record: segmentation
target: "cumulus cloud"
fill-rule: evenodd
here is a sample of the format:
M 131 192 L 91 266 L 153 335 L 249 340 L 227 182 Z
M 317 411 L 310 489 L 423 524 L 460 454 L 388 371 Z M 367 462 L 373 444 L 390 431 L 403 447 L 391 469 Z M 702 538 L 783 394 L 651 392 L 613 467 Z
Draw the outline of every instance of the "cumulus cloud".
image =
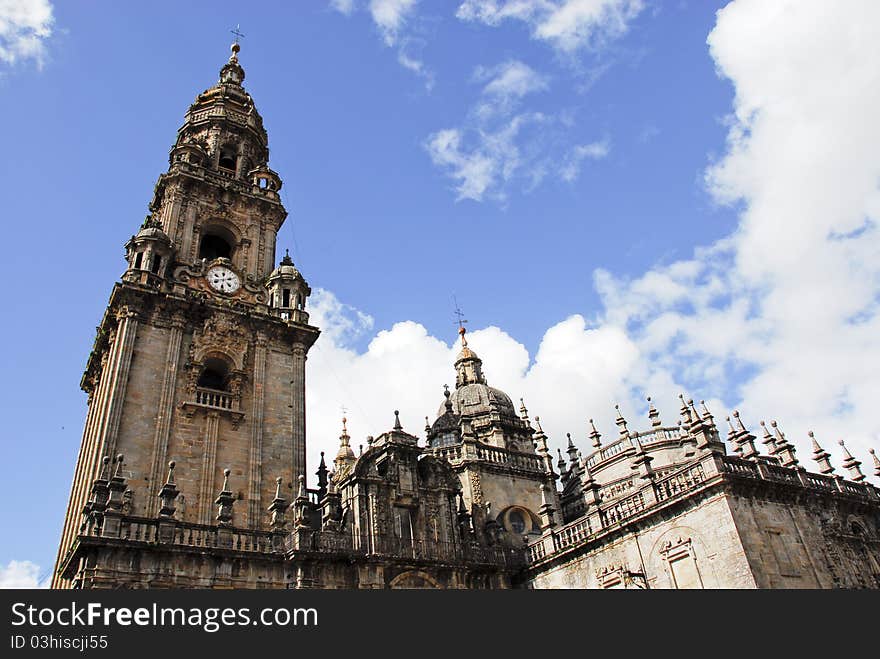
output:
M 43 588 L 47 587 L 47 583 L 40 581 L 40 569 L 38 565 L 30 561 L 22 561 L 12 560 L 5 566 L 0 566 L 0 589 L 12 589 L 16 588 L 27 589 Z
M 366 445 L 365 437 L 390 430 L 394 420 L 393 411 L 399 409 L 405 430 L 423 436 L 426 415 L 432 423 L 443 402 L 442 384 L 454 385 L 454 360 L 461 346 L 430 335 L 422 324 L 405 320 L 375 334 L 363 352 L 350 348 L 358 333 L 324 333 L 309 354 L 307 431 L 310 468 L 315 468 L 322 450 L 330 460 L 337 453 L 343 405 L 346 409 L 353 446 Z M 620 328 L 608 325 L 597 327 L 579 315 L 574 315 L 548 328 L 533 359 L 522 344 L 498 327 L 488 327 L 467 333 L 469 345 L 481 356 L 489 383 L 508 392 L 519 407 L 519 398 L 523 396 L 532 414 L 541 415 L 543 427 L 558 438 L 568 431 L 586 437 L 586 418 L 594 415 L 608 429 L 613 427 L 613 402 L 619 400 L 628 406 L 626 377 L 639 357 L 639 349 Z M 317 295 L 321 310 L 312 318 L 317 322 L 332 317 L 367 334 L 372 325 L 325 290 Z M 340 312 L 351 315 L 348 321 L 339 318 Z M 335 310 L 327 317 L 322 309 Z
M 876 226 L 880 212 L 880 130 L 875 119 L 880 108 L 880 46 L 870 28 L 880 20 L 880 4 L 853 1 L 832 7 L 821 1 L 777 3 L 737 0 L 720 11 L 708 43 L 719 74 L 733 82 L 736 93 L 725 156 L 706 171 L 707 187 L 719 201 L 743 206 L 737 232 L 713 245 L 696 251 L 693 259 L 657 268 L 629 281 L 600 271 L 596 279 L 611 321 L 626 327 L 658 367 L 673 369 L 754 415 L 777 416 L 788 425 L 789 435 L 807 451 L 806 431 L 813 427 L 830 451 L 838 438 L 847 438 L 862 450 L 880 438 L 880 420 L 875 413 L 880 381 L 876 365 L 880 356 L 880 237 Z
M 533 416 L 538 413 L 557 447 L 567 431 L 586 449 L 586 418 L 596 417 L 602 431 L 613 431 L 612 404 L 619 401 L 627 417 L 645 413 L 644 395 L 652 394 L 667 422 L 674 421 L 680 390 L 706 400 L 718 419 L 737 406 L 749 424 L 775 417 L 809 466 L 809 428 L 841 464 L 837 438 L 843 438 L 856 456 L 867 461 L 866 449 L 880 440 L 876 401 L 880 399 L 880 235 L 880 123 L 880 43 L 872 32 L 880 20 L 879 4 L 853 1 L 832 6 L 822 0 L 767 3 L 760 0 L 735 0 L 720 11 L 707 43 L 719 75 L 731 81 L 736 93 L 725 155 L 706 170 L 706 184 L 719 203 L 734 203 L 741 211 L 736 231 L 711 245 L 696 246 L 692 256 L 627 277 L 600 269 L 593 277 L 604 307 L 592 319 L 576 314 L 548 328 L 532 361 L 526 348 L 501 329 L 492 327 L 470 333 L 470 345 L 482 356 L 490 382 L 517 398 L 524 395 Z M 343 403 L 351 406 L 354 441 L 387 429 L 398 406 L 408 430 L 417 431 L 442 401 L 440 385 L 451 380 L 455 347 L 431 335 L 420 324 L 408 321 L 376 334 L 364 353 L 321 339 L 310 361 L 310 451 L 335 449 L 337 407 Z M 459 170 L 460 195 L 479 197 L 493 186 L 492 156 L 465 149 L 458 130 L 436 133 L 434 148 Z M 368 323 L 352 323 L 367 332 Z
M 465 0 L 459 7 L 456 14 L 459 19 L 496 26 L 509 19 L 524 22 L 530 27 L 533 38 L 547 42 L 560 51 L 570 54 L 583 48 L 596 49 L 610 40 L 621 36 L 627 31 L 629 23 L 640 13 L 644 6 L 643 0 Z
M 38 67 L 42 66 L 46 56 L 46 42 L 52 34 L 54 23 L 53 8 L 48 0 L 0 0 L 0 62 L 10 66 L 27 61 L 34 61 Z

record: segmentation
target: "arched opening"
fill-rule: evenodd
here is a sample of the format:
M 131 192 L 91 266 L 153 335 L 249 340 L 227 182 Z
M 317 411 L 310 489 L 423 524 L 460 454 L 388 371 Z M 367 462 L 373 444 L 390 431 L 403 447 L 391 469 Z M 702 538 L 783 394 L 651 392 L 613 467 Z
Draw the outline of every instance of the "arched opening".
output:
M 197 386 L 222 391 L 226 391 L 228 387 L 229 366 L 224 360 L 213 357 L 205 360 L 202 371 L 197 382 Z
M 214 229 L 205 234 L 200 243 L 199 256 L 200 259 L 212 260 L 218 258 L 232 258 L 232 236 L 227 232 Z
M 219 163 L 219 167 L 222 169 L 235 172 L 236 166 L 236 154 L 231 146 L 225 146 L 221 148 Z

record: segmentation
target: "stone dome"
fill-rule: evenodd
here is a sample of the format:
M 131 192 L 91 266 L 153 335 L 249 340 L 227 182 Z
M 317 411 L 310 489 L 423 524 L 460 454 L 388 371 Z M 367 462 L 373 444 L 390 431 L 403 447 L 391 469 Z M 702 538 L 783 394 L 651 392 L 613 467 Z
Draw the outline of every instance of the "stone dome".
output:
M 481 383 L 474 383 L 461 386 L 451 393 L 450 399 L 455 414 L 468 416 L 497 413 L 503 416 L 516 416 L 515 408 L 509 396 L 500 390 Z M 445 401 L 438 411 L 438 417 L 446 413 Z

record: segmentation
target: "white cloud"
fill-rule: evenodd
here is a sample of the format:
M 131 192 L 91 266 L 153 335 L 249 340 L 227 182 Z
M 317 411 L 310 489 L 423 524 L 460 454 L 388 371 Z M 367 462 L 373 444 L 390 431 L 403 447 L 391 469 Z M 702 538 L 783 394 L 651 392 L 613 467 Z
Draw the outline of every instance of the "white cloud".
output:
M 573 121 L 570 113 L 563 111 L 551 115 L 537 111 L 526 111 L 521 108 L 524 97 L 550 89 L 547 78 L 521 61 L 509 60 L 495 67 L 476 67 L 472 79 L 482 84 L 480 95 L 462 126 L 440 130 L 430 135 L 424 146 L 435 165 L 454 181 L 457 199 L 506 201 L 509 190 L 515 183 L 527 191 L 535 187 L 552 171 L 569 181 L 577 176 L 581 159 L 586 157 L 601 158 L 603 148 L 607 153 L 607 143 L 597 143 L 569 149 L 566 134 L 572 129 Z
M 386 46 L 396 48 L 398 63 L 422 79 L 428 92 L 432 90 L 434 83 L 434 74 L 418 55 L 426 42 L 418 35 L 418 26 L 413 26 L 418 0 L 370 0 L 365 7 L 373 23 L 379 31 Z M 346 16 L 352 16 L 361 6 L 353 0 L 330 0 L 330 7 Z
M 880 235 L 880 123 L 880 44 L 872 30 L 880 21 L 880 4 L 849 2 L 844 8 L 820 0 L 773 3 L 756 0 L 735 0 L 720 11 L 708 43 L 719 74 L 733 82 L 736 93 L 726 155 L 707 170 L 707 185 L 718 200 L 742 206 L 739 225 L 731 235 L 708 246 L 696 247 L 691 258 L 659 266 L 632 278 L 597 270 L 594 279 L 604 310 L 591 320 L 575 315 L 547 329 L 531 366 L 525 348 L 498 327 L 469 333 L 471 346 L 483 357 L 490 382 L 517 398 L 523 394 L 533 416 L 538 413 L 557 447 L 568 430 L 586 450 L 586 418 L 597 418 L 604 433 L 613 432 L 612 403 L 619 401 L 632 426 L 644 427 L 632 414 L 645 412 L 644 395 L 651 394 L 667 422 L 675 422 L 680 390 L 706 399 L 718 419 L 737 406 L 753 428 L 759 419 L 778 419 L 788 438 L 799 447 L 802 463 L 812 468 L 806 432 L 811 428 L 840 466 L 839 437 L 871 472 L 866 449 L 880 440 L 880 370 Z M 451 380 L 454 349 L 431 335 L 418 323 L 406 322 L 378 334 L 363 354 L 321 339 L 310 361 L 310 447 L 335 451 L 337 430 L 332 422 L 341 401 L 350 406 L 355 444 L 366 434 L 387 430 L 397 406 L 408 429 L 416 432 L 442 401 L 439 385 Z M 459 195 L 479 197 L 491 190 L 497 173 L 491 155 L 464 147 L 461 132 L 453 128 L 433 135 L 434 149 L 459 176 Z
M 354 0 L 330 0 L 330 4 L 331 8 L 347 16 L 351 15 L 355 11 L 356 7 Z
M 601 160 L 608 156 L 610 152 L 610 142 L 607 138 L 603 140 L 583 145 L 576 145 L 566 156 L 560 168 L 560 175 L 563 180 L 571 182 L 577 179 L 580 173 L 582 161 L 587 158 L 594 160 Z
M 548 42 L 555 48 L 566 53 L 572 53 L 583 48 L 594 49 L 627 32 L 629 22 L 639 14 L 645 5 L 641 0 L 465 0 L 459 7 L 456 15 L 461 20 L 478 22 L 495 27 L 506 20 L 517 20 L 529 24 L 534 38 Z
M 0 61 L 10 66 L 21 62 L 32 60 L 41 68 L 46 56 L 46 40 L 51 36 L 54 24 L 53 7 L 47 0 L 0 0 Z
M 30 561 L 20 561 L 12 560 L 5 566 L 0 566 L 0 589 L 12 589 L 16 588 L 27 589 L 43 588 L 47 587 L 47 582 L 40 582 L 40 569 L 38 565 Z
M 408 320 L 376 333 L 363 353 L 349 348 L 350 343 L 335 341 L 339 333 L 325 331 L 309 354 L 307 429 L 310 472 L 317 466 L 320 451 L 325 451 L 329 463 L 337 451 L 342 406 L 346 406 L 353 447 L 364 444 L 366 435 L 377 435 L 392 428 L 395 408 L 399 410 L 405 430 L 422 437 L 426 415 L 432 423 L 443 401 L 442 384 L 454 385 L 454 359 L 460 348 L 430 335 L 423 325 Z M 616 326 L 594 327 L 578 314 L 549 327 L 531 365 L 528 350 L 500 328 L 489 327 L 467 333 L 469 345 L 481 356 L 489 383 L 506 391 L 519 407 L 519 397 L 524 397 L 532 414 L 541 415 L 544 427 L 558 439 L 567 431 L 586 437 L 586 418 L 595 416 L 607 431 L 613 428 L 613 401 L 625 401 L 628 389 L 624 379 L 639 357 L 638 347 Z M 318 306 L 337 310 L 346 308 L 330 292 L 320 291 Z M 346 327 L 369 327 L 355 317 L 343 323 Z M 323 312 L 312 316 L 319 323 Z M 349 342 L 356 334 L 346 333 Z
M 821 0 L 780 3 L 738 0 L 721 10 L 708 42 L 719 73 L 733 82 L 736 92 L 726 155 L 707 171 L 707 185 L 719 201 L 744 205 L 737 232 L 709 248 L 697 250 L 692 260 L 657 268 L 629 282 L 598 272 L 597 281 L 611 322 L 627 326 L 658 368 L 675 369 L 689 380 L 705 380 L 706 387 L 752 415 L 777 416 L 806 453 L 806 430 L 814 428 L 828 451 L 843 436 L 862 451 L 880 438 L 876 401 L 880 392 L 880 316 L 880 236 L 876 225 L 880 216 L 880 128 L 876 121 L 880 107 L 880 45 L 871 28 L 880 20 L 879 4 L 852 2 L 830 6 Z M 736 368 L 745 373 L 745 381 L 735 388 L 729 374 Z
M 369 9 L 374 22 L 381 31 L 386 44 L 390 46 L 395 45 L 403 28 L 415 9 L 418 0 L 370 0 Z

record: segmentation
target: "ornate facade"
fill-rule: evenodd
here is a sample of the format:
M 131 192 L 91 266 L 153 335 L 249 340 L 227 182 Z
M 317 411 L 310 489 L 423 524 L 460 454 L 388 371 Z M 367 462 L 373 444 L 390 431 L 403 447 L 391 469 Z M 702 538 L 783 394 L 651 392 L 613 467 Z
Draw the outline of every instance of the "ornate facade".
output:
M 331 470 L 322 458 L 315 490 L 305 482 L 305 362 L 320 330 L 308 324 L 309 285 L 287 255 L 276 265 L 276 235 L 287 215 L 280 201 L 281 178 L 268 167 L 268 138 L 252 99 L 244 89 L 237 43 L 215 86 L 200 94 L 188 111 L 142 226 L 126 245 L 128 267 L 113 290 L 81 383 L 88 396 L 88 412 L 52 585 L 77 588 L 212 587 L 275 588 L 539 588 L 880 587 L 880 490 L 866 480 L 859 461 L 845 452 L 846 478 L 829 463 L 829 456 L 812 437 L 818 474 L 805 469 L 777 423 L 763 427 L 763 454 L 735 411 L 724 440 L 710 411 L 683 398 L 677 425 L 664 425 L 652 404 L 645 430 L 634 431 L 618 412 L 618 436 L 607 442 L 592 425 L 586 457 L 569 437 L 567 455 L 554 462 L 539 420 L 485 380 L 482 363 L 462 331 L 454 391 L 446 390 L 435 421 L 426 420 L 425 442 L 402 429 L 396 411 L 392 430 L 368 441 L 360 456 L 353 453 L 345 421 Z M 874 474 L 880 477 L 880 462 L 872 452 Z

